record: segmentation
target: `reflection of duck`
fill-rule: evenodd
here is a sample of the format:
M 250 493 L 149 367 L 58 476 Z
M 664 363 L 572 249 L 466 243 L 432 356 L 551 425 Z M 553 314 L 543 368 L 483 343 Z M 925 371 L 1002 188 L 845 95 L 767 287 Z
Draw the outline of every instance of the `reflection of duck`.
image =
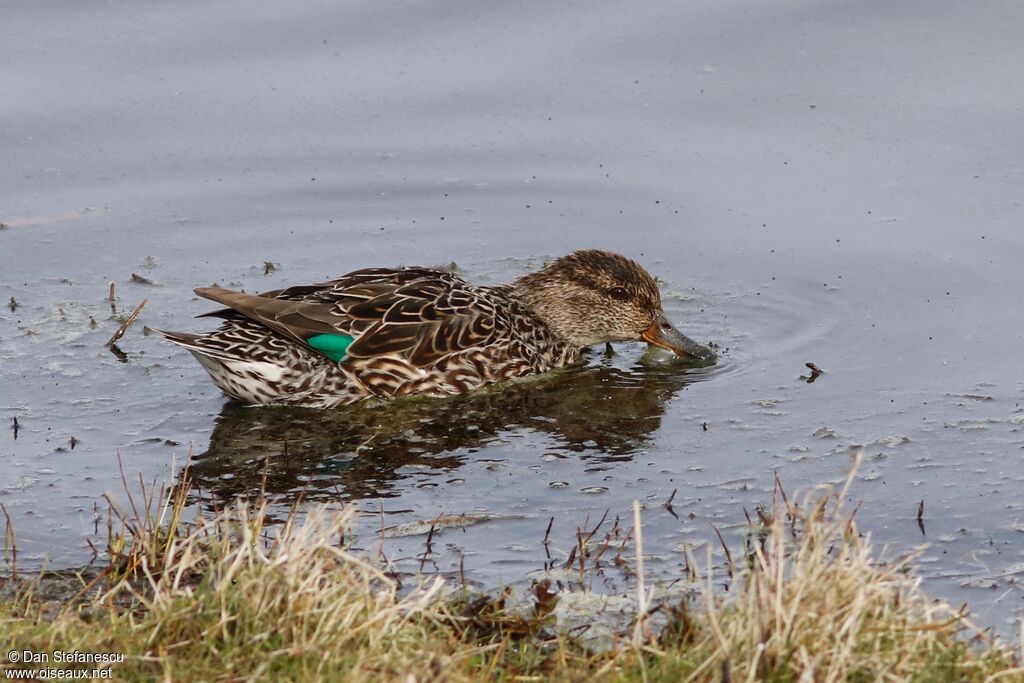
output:
M 549 436 L 565 449 L 598 459 L 627 459 L 644 446 L 659 426 L 667 399 L 701 376 L 675 366 L 655 364 L 624 370 L 608 365 L 573 368 L 525 382 L 512 382 L 461 397 L 426 401 L 414 398 L 377 405 L 364 404 L 341 411 L 316 411 L 288 408 L 256 410 L 228 403 L 218 418 L 207 452 L 195 458 L 191 473 L 200 488 L 221 500 L 261 490 L 286 498 L 301 493 L 307 497 L 360 498 L 391 496 L 392 482 L 407 476 L 402 470 L 414 464 L 439 469 L 455 469 L 464 462 L 466 449 L 478 449 L 500 438 L 503 432 L 523 427 Z
M 326 283 L 251 295 L 215 287 L 196 289 L 197 294 L 229 307 L 207 315 L 226 319 L 219 329 L 206 335 L 163 332 L 170 340 L 190 350 L 224 392 L 246 403 L 326 407 L 349 404 L 368 398 L 391 398 L 409 395 L 448 396 L 462 394 L 495 381 L 542 373 L 578 363 L 582 348 L 609 341 L 643 341 L 703 360 L 713 359 L 713 352 L 680 334 L 664 315 L 657 283 L 639 264 L 621 255 L 589 249 L 559 259 L 539 271 L 502 286 L 474 286 L 449 273 L 421 268 L 360 270 Z

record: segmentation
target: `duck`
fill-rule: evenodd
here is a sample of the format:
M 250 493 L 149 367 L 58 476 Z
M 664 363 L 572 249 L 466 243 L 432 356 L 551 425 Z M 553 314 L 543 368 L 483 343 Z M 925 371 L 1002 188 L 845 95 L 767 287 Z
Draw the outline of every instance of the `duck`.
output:
M 446 270 L 422 267 L 372 268 L 357 270 L 325 282 L 251 294 L 216 286 L 196 288 L 194 293 L 224 307 L 199 316 L 222 319 L 219 329 L 203 334 L 156 330 L 168 340 L 190 351 L 223 393 L 242 403 L 255 406 L 280 405 L 330 409 L 367 400 L 419 396 L 441 397 L 465 394 L 494 383 L 541 374 L 580 363 L 585 349 L 603 343 L 637 341 L 704 362 L 714 362 L 714 351 L 679 332 L 664 312 L 656 280 L 636 261 L 614 252 L 587 248 L 559 258 L 504 285 L 475 285 Z

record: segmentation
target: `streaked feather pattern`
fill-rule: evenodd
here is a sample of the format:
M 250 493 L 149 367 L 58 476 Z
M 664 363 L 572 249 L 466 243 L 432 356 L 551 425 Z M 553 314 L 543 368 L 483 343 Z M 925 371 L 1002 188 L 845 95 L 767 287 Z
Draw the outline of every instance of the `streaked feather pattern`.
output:
M 543 324 L 538 324 L 508 286 L 489 287 L 475 286 L 450 273 L 423 268 L 359 270 L 329 282 L 248 295 L 219 288 L 199 288 L 196 293 L 229 307 L 206 315 L 225 319 L 219 329 L 205 336 L 165 332 L 166 338 L 192 351 L 223 392 L 251 404 L 280 403 L 316 407 L 343 405 L 371 397 L 387 398 L 415 394 L 439 396 L 465 393 L 493 381 L 542 372 L 578 361 L 579 351 L 555 337 Z M 354 338 L 342 362 L 335 362 L 307 344 L 306 339 L 324 333 L 348 335 Z
M 206 335 L 164 332 L 167 339 L 190 350 L 224 392 L 249 404 L 287 404 L 315 407 L 344 405 L 372 397 L 387 398 L 410 395 L 446 396 L 465 393 L 491 382 L 540 373 L 577 362 L 584 347 L 608 341 L 642 341 L 704 360 L 714 360 L 713 352 L 679 333 L 663 313 L 657 283 L 639 264 L 621 255 L 598 250 L 582 250 L 556 260 L 537 272 L 526 274 L 507 286 L 476 286 L 450 273 L 425 267 L 363 269 L 321 284 L 297 286 L 253 295 L 217 287 L 197 288 L 196 293 L 226 307 L 206 314 L 224 320 L 219 329 Z

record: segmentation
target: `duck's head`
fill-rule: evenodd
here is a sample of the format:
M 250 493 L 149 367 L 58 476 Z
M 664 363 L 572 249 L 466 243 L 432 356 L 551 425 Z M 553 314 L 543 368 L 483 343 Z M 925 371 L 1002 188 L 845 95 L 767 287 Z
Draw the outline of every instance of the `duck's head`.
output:
M 518 297 L 561 338 L 574 346 L 585 347 L 604 342 L 625 341 L 641 341 L 674 351 L 677 355 L 709 360 L 714 358 L 714 352 L 680 333 L 663 313 L 659 289 L 653 278 L 636 262 L 618 254 L 599 250 L 582 250 L 555 260 L 540 271 L 520 277 L 512 285 Z

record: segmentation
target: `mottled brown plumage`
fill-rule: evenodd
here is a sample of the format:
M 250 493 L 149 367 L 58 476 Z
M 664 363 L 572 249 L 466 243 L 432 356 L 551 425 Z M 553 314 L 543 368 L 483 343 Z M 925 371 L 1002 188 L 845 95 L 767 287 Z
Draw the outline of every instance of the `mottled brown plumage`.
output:
M 586 249 L 562 258 L 505 286 L 475 286 L 447 272 L 423 268 L 362 269 L 328 282 L 251 295 L 215 287 L 197 289 L 195 293 L 228 307 L 208 314 L 226 320 L 217 331 L 204 335 L 164 332 L 165 337 L 191 351 L 223 391 L 250 405 L 280 403 L 317 407 L 342 405 L 368 398 L 389 398 L 414 394 L 441 396 L 465 393 L 490 382 L 544 372 L 578 362 L 581 349 L 599 342 L 640 340 L 709 360 L 712 352 L 677 333 L 662 312 L 659 290 L 651 276 L 632 260 L 609 252 Z

